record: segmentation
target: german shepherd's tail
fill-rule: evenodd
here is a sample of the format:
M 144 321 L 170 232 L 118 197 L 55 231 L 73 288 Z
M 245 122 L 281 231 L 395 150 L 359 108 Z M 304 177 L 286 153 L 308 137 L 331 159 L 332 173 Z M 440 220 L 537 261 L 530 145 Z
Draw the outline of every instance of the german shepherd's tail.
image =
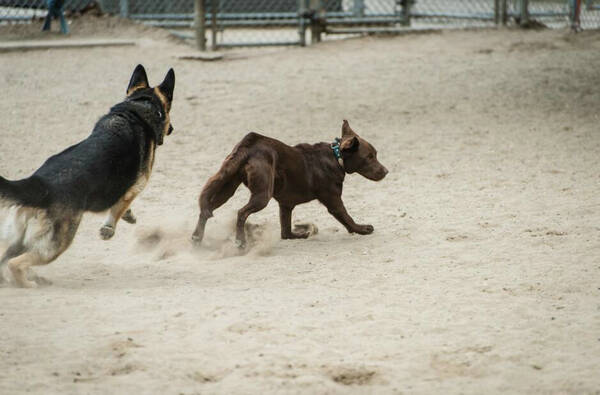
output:
M 49 191 L 44 182 L 35 176 L 16 181 L 10 181 L 0 176 L 0 207 L 11 206 L 15 204 L 25 206 L 41 208 L 46 208 L 49 204 Z
M 13 186 L 11 182 L 1 176 L 0 177 L 0 208 L 9 206 L 13 205 L 17 203 L 17 199 L 15 199 L 15 195 Z
M 218 193 L 220 193 L 224 186 L 230 182 L 236 182 L 234 179 L 238 174 L 241 168 L 246 162 L 248 158 L 248 149 L 240 144 L 227 156 L 218 172 L 209 179 L 203 188 L 199 198 L 199 202 L 202 215 L 208 218 L 212 217 L 214 208 L 212 202 Z M 239 180 L 236 185 L 239 185 Z

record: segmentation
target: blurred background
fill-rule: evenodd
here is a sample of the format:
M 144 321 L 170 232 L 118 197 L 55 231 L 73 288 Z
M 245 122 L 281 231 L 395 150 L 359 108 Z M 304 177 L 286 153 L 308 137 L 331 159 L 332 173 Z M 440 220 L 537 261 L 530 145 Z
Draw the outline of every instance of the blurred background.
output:
M 517 25 L 527 28 L 570 28 L 574 30 L 600 28 L 600 0 L 243 0 L 65 0 L 62 8 L 68 25 L 83 15 L 105 16 L 111 15 L 149 25 L 163 27 L 178 37 L 196 42 L 200 49 L 236 46 L 303 45 L 318 41 L 371 33 L 392 33 L 413 30 L 464 28 L 486 28 L 503 25 Z M 48 0 L 0 0 L 0 39 L 17 39 L 38 30 L 48 13 Z

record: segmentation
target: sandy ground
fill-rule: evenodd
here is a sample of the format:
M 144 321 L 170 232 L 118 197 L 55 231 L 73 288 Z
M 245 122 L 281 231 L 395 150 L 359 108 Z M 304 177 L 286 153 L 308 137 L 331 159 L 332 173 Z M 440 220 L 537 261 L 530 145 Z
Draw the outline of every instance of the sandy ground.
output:
M 170 66 L 178 74 L 172 118 L 175 131 L 159 149 L 151 183 L 133 205 L 138 225 L 121 223 L 113 240 L 104 243 L 97 235 L 104 217 L 87 214 L 71 248 L 54 263 L 35 270 L 54 284 L 34 290 L 0 287 L 0 394 L 17 393 L 183 393 L 422 393 L 600 393 L 600 336 L 600 111 L 600 33 L 493 31 L 359 39 L 300 48 L 230 52 L 234 59 L 211 63 L 177 60 L 188 48 L 144 28 L 137 47 L 0 54 L 2 125 L 0 132 L 0 175 L 14 179 L 27 176 L 49 156 L 87 136 L 96 120 L 124 95 L 131 71 L 139 61 L 147 66 L 152 84 L 160 82 Z M 346 177 L 344 201 L 357 222 L 374 224 L 375 233 L 369 236 L 350 235 L 316 202 L 296 208 L 294 220 L 315 223 L 321 232 L 309 240 L 283 241 L 278 239 L 278 211 L 275 201 L 251 219 L 263 232 L 248 253 L 237 257 L 230 241 L 232 217 L 249 196 L 244 188 L 209 222 L 205 246 L 194 252 L 189 242 L 198 212 L 196 198 L 203 184 L 246 131 L 258 131 L 290 143 L 330 141 L 337 135 L 343 118 L 376 146 L 391 174 L 378 184 L 355 175 Z

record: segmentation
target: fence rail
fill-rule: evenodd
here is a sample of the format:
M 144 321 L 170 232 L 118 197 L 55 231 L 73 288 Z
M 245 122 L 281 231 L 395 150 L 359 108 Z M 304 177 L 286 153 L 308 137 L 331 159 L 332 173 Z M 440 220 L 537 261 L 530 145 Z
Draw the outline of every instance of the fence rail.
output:
M 528 26 L 533 22 L 553 28 L 568 27 L 575 29 L 600 28 L 600 0 L 95 0 L 65 0 L 63 10 L 73 12 L 81 11 L 95 4 L 104 12 L 114 14 L 150 25 L 168 28 L 181 37 L 198 39 L 200 48 L 205 48 L 208 36 L 212 48 L 235 46 L 258 45 L 304 45 L 309 41 L 317 41 L 342 34 L 405 31 L 409 29 L 472 27 L 490 27 L 501 24 L 512 23 Z M 47 16 L 47 0 L 0 0 L 0 29 L 9 29 L 13 25 L 31 23 Z M 195 7 L 199 7 L 203 10 L 197 13 Z

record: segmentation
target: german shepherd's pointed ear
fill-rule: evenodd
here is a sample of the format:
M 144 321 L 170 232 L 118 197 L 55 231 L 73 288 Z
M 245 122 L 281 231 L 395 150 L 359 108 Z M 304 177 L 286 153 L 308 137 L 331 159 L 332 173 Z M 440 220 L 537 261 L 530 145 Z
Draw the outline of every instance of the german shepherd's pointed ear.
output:
M 144 88 L 148 88 L 149 86 L 147 75 L 144 67 L 140 64 L 138 64 L 135 69 L 131 77 L 127 90 L 127 96 L 129 96 L 137 90 Z
M 164 94 L 167 99 L 170 104 L 173 99 L 173 95 L 175 84 L 175 74 L 173 69 L 171 68 L 166 75 L 164 80 L 158 87 L 160 91 Z

